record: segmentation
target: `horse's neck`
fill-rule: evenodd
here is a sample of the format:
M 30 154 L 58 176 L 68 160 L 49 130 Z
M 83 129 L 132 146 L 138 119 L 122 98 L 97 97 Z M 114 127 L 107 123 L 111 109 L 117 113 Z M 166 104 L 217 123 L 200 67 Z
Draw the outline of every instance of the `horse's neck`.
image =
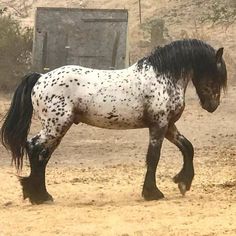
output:
M 186 78 L 181 78 L 176 82 L 178 86 L 182 88 L 184 91 L 185 92 L 189 83 L 191 80 L 191 78 L 189 77 L 184 77 Z

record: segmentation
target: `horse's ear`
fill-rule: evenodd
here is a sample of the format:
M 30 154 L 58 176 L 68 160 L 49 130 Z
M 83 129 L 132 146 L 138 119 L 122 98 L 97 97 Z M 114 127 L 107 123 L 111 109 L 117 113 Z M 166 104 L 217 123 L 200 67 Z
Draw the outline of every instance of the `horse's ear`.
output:
M 221 48 L 219 48 L 216 53 L 216 62 L 217 64 L 222 62 L 222 58 L 224 49 L 223 47 Z

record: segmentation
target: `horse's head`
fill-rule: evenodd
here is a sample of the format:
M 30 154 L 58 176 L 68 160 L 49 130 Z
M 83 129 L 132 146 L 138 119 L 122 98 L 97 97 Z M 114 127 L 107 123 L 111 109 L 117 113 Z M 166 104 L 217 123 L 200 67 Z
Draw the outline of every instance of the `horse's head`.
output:
M 214 112 L 217 108 L 220 103 L 220 97 L 222 88 L 225 89 L 227 85 L 227 72 L 225 63 L 222 56 L 223 54 L 223 48 L 221 48 L 216 51 L 214 61 L 212 66 L 207 70 L 206 69 L 204 73 L 202 73 L 202 78 L 194 79 L 193 78 L 193 82 L 196 88 L 197 93 L 200 99 L 201 107 L 209 112 Z

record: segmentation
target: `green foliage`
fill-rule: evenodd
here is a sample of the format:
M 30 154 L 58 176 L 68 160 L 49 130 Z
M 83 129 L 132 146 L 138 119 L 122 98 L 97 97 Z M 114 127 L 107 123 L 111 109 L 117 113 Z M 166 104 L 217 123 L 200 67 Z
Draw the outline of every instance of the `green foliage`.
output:
M 32 29 L 28 28 L 22 28 L 19 22 L 6 13 L 6 9 L 0 10 L 0 89 L 4 90 L 8 90 L 15 87 L 19 82 L 20 78 L 29 71 L 31 63 L 32 40 L 33 34 Z

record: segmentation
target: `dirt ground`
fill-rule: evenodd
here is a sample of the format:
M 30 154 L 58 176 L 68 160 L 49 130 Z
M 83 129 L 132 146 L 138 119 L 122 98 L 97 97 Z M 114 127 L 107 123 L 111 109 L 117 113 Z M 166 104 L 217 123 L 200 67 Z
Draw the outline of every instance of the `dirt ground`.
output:
M 161 159 L 158 167 L 157 178 L 158 185 L 165 195 L 165 200 L 147 202 L 142 199 L 141 192 L 145 170 L 145 157 L 148 141 L 148 133 L 146 129 L 123 131 L 106 130 L 80 125 L 72 127 L 51 159 L 47 171 L 47 180 L 48 190 L 54 197 L 54 204 L 32 205 L 27 201 L 23 201 L 21 191 L 14 168 L 10 166 L 10 155 L 0 145 L 0 177 L 1 181 L 0 194 L 0 236 L 23 235 L 118 235 L 123 236 L 134 235 L 138 236 L 165 235 L 236 235 L 236 127 L 235 123 L 236 105 L 236 86 L 229 86 L 227 94 L 223 97 L 221 105 L 215 113 L 211 114 L 206 112 L 199 106 L 197 98 L 192 88 L 188 88 L 187 99 L 187 105 L 184 113 L 177 125 L 182 133 L 191 140 L 195 148 L 195 170 L 196 174 L 191 190 L 185 197 L 181 196 L 176 185 L 172 181 L 172 177 L 180 170 L 182 163 L 182 157 L 176 147 L 166 141 L 163 146 Z M 0 113 L 7 109 L 10 100 L 6 97 L 1 99 Z M 37 132 L 40 127 L 39 123 L 34 119 L 31 133 Z M 22 175 L 26 175 L 28 170 L 27 161 Z

